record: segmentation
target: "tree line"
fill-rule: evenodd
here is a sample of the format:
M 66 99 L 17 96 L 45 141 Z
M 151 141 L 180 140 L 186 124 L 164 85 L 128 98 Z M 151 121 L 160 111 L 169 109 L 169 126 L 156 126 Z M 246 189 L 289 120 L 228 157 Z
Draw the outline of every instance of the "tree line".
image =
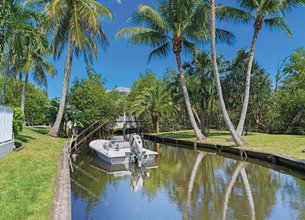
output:
M 300 103 L 296 104 L 291 100 L 299 100 L 302 96 L 302 66 L 299 62 L 303 49 L 297 49 L 277 75 L 277 85 L 275 89 L 271 88 L 262 68 L 255 61 L 255 46 L 262 28 L 275 28 L 283 30 L 290 38 L 292 33 L 286 24 L 285 13 L 304 4 L 304 0 L 285 0 L 267 1 L 238 0 L 239 8 L 218 4 L 212 0 L 164 0 L 156 2 L 153 7 L 140 4 L 130 20 L 135 26 L 120 29 L 117 33 L 116 39 L 126 38 L 131 45 L 141 44 L 153 48 L 148 57 L 148 62 L 157 57 L 162 58 L 171 54 L 175 56 L 178 72 L 168 77 L 168 85 L 163 89 L 164 83 L 153 89 L 141 91 L 128 106 L 130 112 L 142 115 L 146 111 L 143 105 L 138 105 L 142 100 L 157 101 L 153 104 L 166 100 L 165 111 L 174 122 L 173 111 L 167 111 L 172 104 L 188 117 L 180 115 L 182 125 L 190 124 L 199 140 L 207 137 L 209 129 L 212 125 L 221 127 L 222 122 L 229 131 L 237 146 L 244 144 L 242 137 L 246 131 L 254 129 L 263 131 L 292 133 L 302 123 L 303 109 Z M 0 58 L 2 81 L 0 96 L 0 104 L 5 99 L 8 79 L 13 78 L 23 81 L 20 104 L 21 110 L 25 112 L 28 81 L 30 74 L 38 85 L 47 86 L 46 74 L 54 75 L 58 73 L 45 57 L 53 55 L 56 61 L 65 52 L 64 81 L 55 120 L 49 135 L 58 136 L 68 106 L 67 101 L 73 59 L 82 56 L 87 64 L 98 58 L 99 48 L 105 50 L 108 46 L 108 41 L 101 24 L 102 19 L 113 20 L 112 12 L 104 5 L 94 0 L 62 0 L 43 2 L 3 0 L 1 9 L 0 40 Z M 230 31 L 216 27 L 216 20 L 220 22 L 243 23 L 253 26 L 253 34 L 249 52 L 241 50 L 236 58 L 245 61 L 247 65 L 237 60 L 224 63 L 221 58 L 216 55 L 216 42 L 233 43 L 235 37 Z M 160 109 L 154 109 L 151 116 L 155 132 L 159 130 Z M 181 57 L 182 53 L 192 54 L 193 61 L 185 64 Z M 262 104 L 268 105 L 263 113 L 251 106 Z M 203 45 L 211 45 L 210 53 L 201 50 Z M 217 126 L 215 120 L 220 114 L 219 123 Z M 262 101 L 264 97 L 273 103 Z M 273 124 L 280 124 L 274 129 Z M 152 100 L 158 97 L 163 100 Z M 287 99 L 286 106 L 282 102 Z M 291 112 L 286 114 L 286 109 Z M 299 97 L 290 98 L 294 95 Z

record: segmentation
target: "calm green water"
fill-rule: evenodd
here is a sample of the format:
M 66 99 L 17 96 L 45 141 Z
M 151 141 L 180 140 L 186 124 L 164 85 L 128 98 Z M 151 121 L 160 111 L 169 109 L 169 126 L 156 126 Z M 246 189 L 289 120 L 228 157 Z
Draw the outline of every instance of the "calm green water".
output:
M 81 153 L 75 162 L 71 177 L 72 189 L 72 219 L 104 219 L 109 220 L 132 219 L 159 219 L 163 220 L 176 219 L 236 219 L 240 220 L 253 219 L 284 219 L 305 219 L 305 181 L 295 177 L 258 165 L 237 161 L 212 154 L 181 148 L 148 143 L 149 148 L 158 151 L 160 156 L 155 163 L 150 165 L 147 170 L 131 167 L 129 172 L 125 167 L 110 167 L 96 160 L 92 154 L 86 153 Z

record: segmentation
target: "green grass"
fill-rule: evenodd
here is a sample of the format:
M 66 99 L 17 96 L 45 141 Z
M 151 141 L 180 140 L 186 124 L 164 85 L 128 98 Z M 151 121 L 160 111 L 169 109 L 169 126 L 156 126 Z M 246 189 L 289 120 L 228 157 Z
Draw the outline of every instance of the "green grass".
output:
M 242 148 L 258 151 L 275 154 L 279 154 L 300 159 L 305 159 L 305 153 L 300 152 L 305 149 L 305 136 L 295 135 L 274 135 L 259 133 L 248 133 L 248 135 L 243 137 L 247 144 Z M 235 146 L 228 131 L 224 131 L 212 130 L 208 138 L 200 142 L 206 143 L 210 143 L 223 145 L 230 146 Z M 171 132 L 159 133 L 158 135 L 165 138 L 170 138 L 186 140 L 196 141 L 193 130 L 184 130 L 186 131 Z
M 25 148 L 18 152 L 13 152 L 4 158 L 0 160 L 0 219 L 48 219 L 52 207 L 52 203 L 55 193 L 55 186 L 61 151 L 66 140 L 61 138 L 54 138 L 47 136 L 48 128 L 24 128 L 24 131 L 16 139 L 16 143 L 24 147 Z

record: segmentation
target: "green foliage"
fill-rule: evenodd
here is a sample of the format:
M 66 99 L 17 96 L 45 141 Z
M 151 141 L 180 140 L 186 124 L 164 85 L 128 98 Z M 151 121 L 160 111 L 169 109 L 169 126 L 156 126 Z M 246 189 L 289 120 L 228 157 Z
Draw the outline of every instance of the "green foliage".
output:
M 21 108 L 16 107 L 12 109 L 14 110 L 13 122 L 13 131 L 14 135 L 19 135 L 22 130 L 23 130 L 24 120 L 24 114 L 21 109 Z
M 27 89 L 27 93 L 25 109 L 25 115 L 31 118 L 34 124 L 39 125 L 43 124 L 45 123 L 45 119 L 48 115 L 48 112 L 45 111 L 46 106 L 49 105 L 49 101 L 47 92 L 38 88 L 33 84 L 29 82 Z M 14 78 L 9 78 L 7 82 L 6 91 L 4 99 L 4 105 L 10 106 L 13 107 L 20 107 L 22 89 L 23 85 L 23 82 Z M 2 78 L 0 78 L 0 83 L 2 82 Z
M 78 122 L 85 127 L 99 120 L 114 122 L 119 115 L 123 113 L 123 106 L 119 101 L 119 94 L 116 92 L 107 92 L 104 87 L 104 83 L 102 79 L 101 75 L 94 72 L 88 72 L 88 77 L 80 80 L 75 80 L 73 83 L 70 94 L 68 98 L 67 115 L 69 120 L 73 120 L 74 122 Z
M 280 114 L 282 118 L 283 123 L 281 129 L 283 131 L 291 124 L 296 115 L 300 112 L 303 115 L 294 123 L 295 131 L 292 133 L 304 133 L 305 124 L 304 120 L 305 100 L 305 52 L 304 48 L 298 48 L 291 54 L 288 61 L 284 66 L 283 72 L 285 77 L 281 80 L 278 90 L 276 94 L 276 100 L 278 104 Z
M 174 1 L 164 0 L 156 4 L 157 10 L 147 5 L 140 4 L 137 10 L 130 19 L 136 26 L 133 27 L 123 28 L 118 31 L 116 38 L 120 39 L 127 38 L 130 45 L 144 45 L 152 47 L 153 49 L 149 55 L 148 62 L 154 58 L 163 58 L 169 55 L 173 47 L 179 47 L 184 53 L 195 53 L 199 49 L 198 44 L 202 44 L 209 40 L 209 6 L 203 1 L 188 0 L 180 1 Z M 228 14 L 230 13 L 233 20 L 243 20 L 247 14 L 240 10 L 231 7 L 221 6 L 217 14 L 218 18 L 221 18 L 229 20 Z M 231 43 L 234 41 L 234 37 L 231 32 L 218 28 L 216 30 L 217 40 L 222 42 Z
M 271 121 L 268 114 L 271 110 L 272 104 L 274 101 L 274 97 L 272 92 L 272 88 L 271 81 L 268 75 L 263 68 L 260 67 L 260 66 L 255 59 L 252 66 L 251 79 L 251 86 L 250 93 L 249 106 L 246 124 L 246 130 L 267 131 L 270 127 Z M 228 64 L 222 77 L 222 82 L 225 100 L 233 122 L 237 123 L 238 122 L 242 104 L 245 78 L 246 77 L 245 73 L 247 70 L 247 65 L 249 58 L 249 52 L 243 50 L 237 51 L 237 56 L 230 62 Z

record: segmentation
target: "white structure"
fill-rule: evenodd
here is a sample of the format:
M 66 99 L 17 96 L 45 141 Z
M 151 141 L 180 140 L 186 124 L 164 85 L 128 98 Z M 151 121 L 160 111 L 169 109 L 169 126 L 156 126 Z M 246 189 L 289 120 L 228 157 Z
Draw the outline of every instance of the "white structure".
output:
M 0 105 L 0 158 L 4 157 L 4 156 L 12 151 L 13 151 L 14 147 L 13 128 L 13 110 L 6 107 Z

